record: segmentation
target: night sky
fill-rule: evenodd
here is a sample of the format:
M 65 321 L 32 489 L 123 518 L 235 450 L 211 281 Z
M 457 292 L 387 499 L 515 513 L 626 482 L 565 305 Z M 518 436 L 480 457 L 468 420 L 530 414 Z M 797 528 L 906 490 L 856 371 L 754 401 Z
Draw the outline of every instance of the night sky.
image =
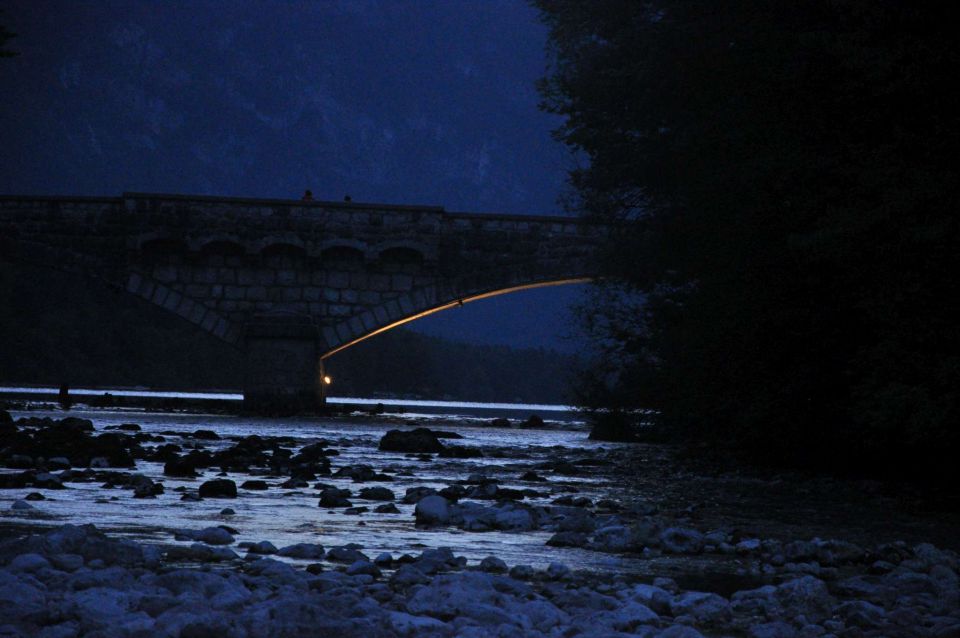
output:
M 538 111 L 535 82 L 546 71 L 545 32 L 533 9 L 520 0 L 284 2 L 95 2 L 19 0 L 2 4 L 2 22 L 19 36 L 9 44 L 22 55 L 0 65 L 4 98 L 0 103 L 0 194 L 117 195 L 123 191 L 188 193 L 233 196 L 297 198 L 309 187 L 318 199 L 338 200 L 348 193 L 354 201 L 441 205 L 450 210 L 558 215 L 571 155 L 549 136 L 559 119 Z M 579 344 L 567 305 L 581 293 L 576 287 L 559 287 L 504 296 L 438 314 L 410 325 L 417 330 L 468 341 L 575 349 Z

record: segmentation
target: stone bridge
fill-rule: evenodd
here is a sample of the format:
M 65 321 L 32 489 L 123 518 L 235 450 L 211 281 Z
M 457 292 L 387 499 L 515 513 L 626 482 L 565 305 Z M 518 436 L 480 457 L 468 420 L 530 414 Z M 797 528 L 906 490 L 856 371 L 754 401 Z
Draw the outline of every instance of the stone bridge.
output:
M 441 207 L 126 193 L 119 197 L 42 197 L 0 196 L 0 256 L 96 277 L 177 315 L 216 337 L 246 350 L 244 404 L 251 409 L 311 410 L 322 400 L 322 359 L 371 336 L 430 313 L 480 298 L 526 288 L 584 281 L 596 275 L 595 254 L 609 229 L 577 218 L 445 212 Z

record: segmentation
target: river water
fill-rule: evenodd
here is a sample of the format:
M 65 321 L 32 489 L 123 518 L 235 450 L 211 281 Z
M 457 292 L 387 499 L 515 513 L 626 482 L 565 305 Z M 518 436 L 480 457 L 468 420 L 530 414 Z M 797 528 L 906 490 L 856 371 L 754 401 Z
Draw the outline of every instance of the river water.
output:
M 335 546 L 356 542 L 368 555 L 418 553 L 427 547 L 450 547 L 470 560 L 495 555 L 510 564 L 529 564 L 539 568 L 558 561 L 577 569 L 631 571 L 622 558 L 581 549 L 546 547 L 550 532 L 464 532 L 453 528 L 424 530 L 414 526 L 413 506 L 399 502 L 407 488 L 417 486 L 442 488 L 476 474 L 500 480 L 500 487 L 537 489 L 543 496 L 525 499 L 527 503 L 548 505 L 555 497 L 571 493 L 595 500 L 622 496 L 622 485 L 608 472 L 594 472 L 585 476 L 563 477 L 540 471 L 549 477 L 548 483 L 520 481 L 520 475 L 541 463 L 562 459 L 577 462 L 604 454 L 617 445 L 592 442 L 580 417 L 562 406 L 521 406 L 419 402 L 414 411 L 373 415 L 357 412 L 349 416 L 276 419 L 175 412 L 149 412 L 133 409 L 37 409 L 10 412 L 14 418 L 25 416 L 61 418 L 67 414 L 92 420 L 98 432 L 125 423 L 138 423 L 145 433 L 161 435 L 187 449 L 191 440 L 175 435 L 203 429 L 216 431 L 223 440 L 202 442 L 211 452 L 233 444 L 232 438 L 253 435 L 290 437 L 292 449 L 324 439 L 340 454 L 331 458 L 333 471 L 346 465 L 367 464 L 394 477 L 393 481 L 355 484 L 349 478 L 319 477 L 320 482 L 357 491 L 363 487 L 384 485 L 395 492 L 400 514 L 373 513 L 375 503 L 352 497 L 354 505 L 368 505 L 371 511 L 359 516 L 318 507 L 317 490 L 279 488 L 288 477 L 268 477 L 239 473 L 228 475 L 239 485 L 249 478 L 264 479 L 271 485 L 266 491 L 240 489 L 238 499 L 205 499 L 199 502 L 183 501 L 177 487 L 197 488 L 201 482 L 217 477 L 217 469 L 207 469 L 197 480 L 163 477 L 163 464 L 138 460 L 135 471 L 165 484 L 165 493 L 150 499 L 134 498 L 130 490 L 101 488 L 97 483 L 67 483 L 69 490 L 39 490 L 47 500 L 32 503 L 36 510 L 25 514 L 10 510 L 13 500 L 24 497 L 20 490 L 0 490 L 0 524 L 54 525 L 93 523 L 103 530 L 140 540 L 173 543 L 173 531 L 182 528 L 197 529 L 224 523 L 239 530 L 237 541 L 269 541 L 278 546 L 306 542 Z M 424 426 L 456 432 L 464 438 L 451 443 L 483 449 L 484 458 L 424 460 L 400 453 L 378 451 L 378 442 L 388 429 Z M 494 414 L 521 418 L 536 412 L 544 417 L 543 429 L 490 426 Z M 234 508 L 236 515 L 221 516 L 224 507 Z

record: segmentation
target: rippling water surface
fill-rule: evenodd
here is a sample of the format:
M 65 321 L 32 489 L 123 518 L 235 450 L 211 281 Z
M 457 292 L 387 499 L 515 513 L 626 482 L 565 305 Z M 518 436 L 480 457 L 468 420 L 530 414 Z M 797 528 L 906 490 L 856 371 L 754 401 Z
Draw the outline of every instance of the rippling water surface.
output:
M 357 516 L 319 508 L 315 489 L 289 490 L 278 486 L 288 478 L 233 473 L 228 476 L 239 484 L 250 478 L 266 479 L 271 487 L 265 491 L 240 490 L 238 499 L 206 499 L 200 502 L 180 501 L 179 485 L 194 488 L 219 473 L 209 468 L 197 480 L 163 477 L 161 463 L 138 461 L 136 471 L 164 483 L 165 493 L 153 499 L 135 499 L 130 489 L 105 489 L 94 483 L 68 483 L 69 490 L 40 490 L 48 500 L 33 503 L 37 511 L 23 516 L 10 511 L 10 502 L 25 495 L 19 490 L 0 490 L 2 521 L 47 525 L 94 523 L 100 528 L 135 538 L 173 543 L 172 530 L 227 524 L 239 530 L 238 541 L 269 540 L 278 547 L 303 541 L 332 546 L 357 542 L 367 554 L 419 552 L 426 547 L 451 546 L 457 554 L 476 560 L 494 554 L 510 564 L 524 563 L 541 567 L 558 560 L 578 569 L 625 569 L 622 558 L 578 549 L 545 547 L 550 532 L 465 532 L 451 528 L 424 530 L 414 526 L 413 507 L 399 502 L 407 487 L 425 486 L 441 488 L 476 473 L 501 480 L 501 487 L 534 488 L 544 495 L 525 502 L 547 504 L 561 494 L 573 492 L 595 499 L 618 496 L 619 486 L 605 473 L 566 478 L 542 471 L 549 479 L 546 483 L 521 481 L 518 476 L 542 462 L 563 459 L 573 461 L 585 459 L 612 445 L 591 442 L 577 414 L 560 409 L 538 411 L 546 421 L 545 429 L 520 429 L 489 426 L 493 414 L 483 406 L 448 403 L 440 406 L 418 405 L 415 413 L 276 419 L 235 416 L 92 409 L 71 410 L 68 414 L 92 420 L 99 433 L 108 426 L 135 422 L 148 434 L 214 429 L 224 440 L 201 442 L 211 451 L 234 444 L 228 438 L 252 435 L 293 437 L 296 448 L 325 438 L 341 454 L 331 457 L 333 471 L 346 465 L 365 464 L 395 477 L 393 481 L 358 484 L 347 478 L 319 477 L 317 481 L 357 491 L 364 486 L 384 485 L 396 493 L 401 514 L 380 514 L 371 512 L 378 503 L 352 497 L 355 506 L 367 505 L 371 511 Z M 484 449 L 485 458 L 420 460 L 404 454 L 378 451 L 377 444 L 387 429 L 423 426 L 457 432 L 464 437 L 454 444 Z M 534 411 L 513 404 L 497 413 L 523 417 Z M 11 414 L 63 418 L 65 412 L 33 410 Z M 192 440 L 166 434 L 167 441 L 190 447 Z M 221 516 L 220 511 L 229 506 L 237 512 L 232 516 Z

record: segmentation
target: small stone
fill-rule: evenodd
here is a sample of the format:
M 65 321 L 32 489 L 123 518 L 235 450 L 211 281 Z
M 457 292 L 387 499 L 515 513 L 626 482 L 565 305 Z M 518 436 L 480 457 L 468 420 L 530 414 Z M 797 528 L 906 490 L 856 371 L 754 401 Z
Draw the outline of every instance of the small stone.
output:
M 10 509 L 16 511 L 23 511 L 32 510 L 35 508 L 24 500 L 16 500 L 11 505 Z
M 220 511 L 220 515 L 225 516 L 231 516 L 236 514 L 235 510 L 232 508 L 226 507 L 228 508 L 225 508 Z
M 388 503 L 377 506 L 374 510 L 377 513 L 384 513 L 397 514 L 401 511 L 392 503 Z

